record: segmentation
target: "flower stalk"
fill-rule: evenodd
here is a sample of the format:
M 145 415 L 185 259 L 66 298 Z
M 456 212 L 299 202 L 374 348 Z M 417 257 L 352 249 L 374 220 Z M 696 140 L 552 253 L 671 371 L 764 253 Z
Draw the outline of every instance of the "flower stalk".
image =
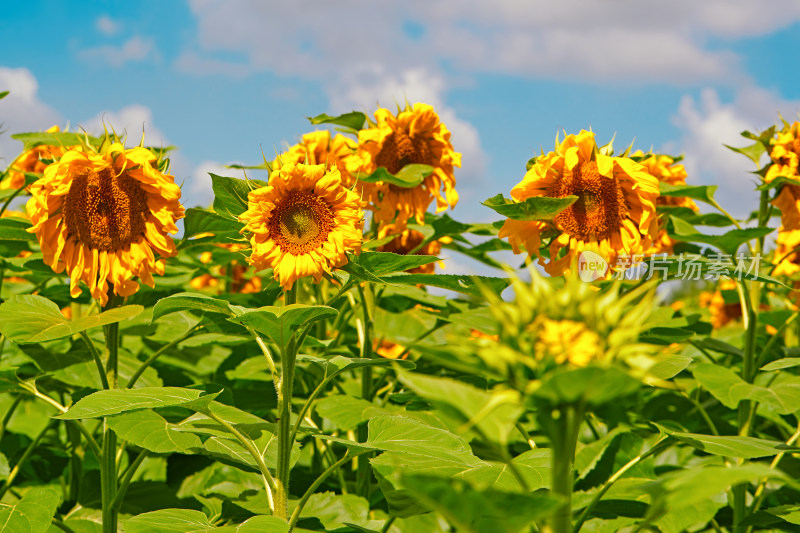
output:
M 288 502 L 292 448 L 294 439 L 293 439 L 291 419 L 291 405 L 293 390 L 294 369 L 297 350 L 297 340 L 293 335 L 287 344 L 281 347 L 281 368 L 280 383 L 278 389 L 278 409 L 279 407 L 277 434 L 278 442 L 278 452 L 276 474 L 275 515 L 288 521 L 289 519 Z M 286 306 L 295 304 L 297 299 L 297 282 L 292 287 L 284 292 Z

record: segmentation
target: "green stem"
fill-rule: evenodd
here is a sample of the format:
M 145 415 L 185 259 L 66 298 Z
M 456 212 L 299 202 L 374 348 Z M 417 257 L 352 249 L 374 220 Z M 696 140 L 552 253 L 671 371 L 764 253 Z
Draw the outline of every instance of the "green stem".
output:
M 1 217 L 16 196 L 20 194 L 25 188 L 25 186 L 23 186 L 15 191 L 4 203 L 0 209 L 0 215 Z
M 72 423 L 81 433 L 98 459 L 99 460 L 102 454 L 100 447 L 91 434 L 78 420 L 68 420 L 67 422 Z M 31 386 L 25 386 L 23 383 L 23 388 L 33 395 L 35 397 L 49 404 L 57 409 L 61 415 L 65 413 L 69 410 L 57 401 L 50 397 L 40 392 Z
M 39 444 L 44 436 L 51 427 L 57 421 L 54 420 L 49 423 L 44 428 L 29 445 L 24 452 L 17 463 L 8 475 L 5 483 L 0 491 L 0 500 L 8 490 L 19 473 L 22 465 L 31 455 L 35 449 Z
M 131 377 L 127 383 L 126 388 L 132 388 L 145 371 L 165 352 L 191 336 L 191 335 L 204 326 L 196 326 L 182 336 L 174 340 L 160 348 L 149 357 L 148 359 L 143 362 Z
M 328 467 L 309 487 L 300 499 L 291 516 L 289 523 L 289 533 L 293 530 L 299 518 L 302 511 L 308 500 L 314 493 L 317 488 L 332 474 L 348 461 L 352 459 L 356 456 L 362 456 L 370 450 L 363 450 L 358 452 L 352 453 L 348 452 L 340 459 Z
M 65 532 L 66 533 L 76 533 L 75 531 L 61 521 L 55 518 L 52 518 L 52 524 L 57 528 Z
M 116 497 L 112 505 L 119 512 L 123 502 L 125 494 L 138 468 L 146 457 L 148 451 L 143 449 L 129 466 L 120 480 L 119 487 Z
M 8 424 L 15 411 L 19 405 L 22 399 L 22 396 L 15 396 L 14 400 L 9 408 L 3 417 L 2 422 L 0 422 L 0 441 L 2 441 L 2 438 L 6 430 Z
M 361 357 L 368 359 L 373 358 L 372 347 L 372 321 L 368 297 L 372 295 L 369 285 L 366 292 L 359 284 L 358 290 L 362 306 L 363 319 L 361 345 Z M 369 501 L 370 493 L 371 469 L 368 455 L 360 455 L 357 462 L 356 494 Z M 366 366 L 362 369 L 361 392 L 361 397 L 368 402 L 372 402 L 373 380 L 372 366 Z M 357 428 L 359 442 L 366 442 L 368 438 L 368 428 L 367 424 L 362 424 Z
M 583 418 L 583 409 L 578 406 L 571 405 L 558 408 L 559 416 L 554 425 L 556 431 L 551 436 L 553 445 L 552 492 L 562 499 L 562 505 L 553 516 L 552 523 L 554 533 L 572 533 L 572 497 L 574 473 L 574 459 L 580 425 Z
M 110 387 L 104 366 L 100 355 L 96 347 L 85 331 L 81 331 L 80 335 L 90 352 L 97 368 L 101 383 L 104 389 L 109 389 Z
M 386 522 L 382 528 L 380 533 L 387 533 L 397 517 L 395 516 L 391 516 Z
M 597 493 L 581 514 L 576 523 L 573 529 L 573 533 L 578 533 L 584 523 L 589 516 L 591 512 L 614 483 L 619 479 L 629 470 L 647 458 L 661 451 L 668 446 L 669 436 L 664 436 L 647 451 L 630 460 L 609 478 Z
M 249 453 L 257 465 L 262 475 L 264 481 L 271 510 L 275 511 L 274 506 L 273 494 L 277 491 L 276 479 L 274 479 L 264 461 L 263 457 L 255 447 L 252 441 L 243 435 L 231 424 L 209 409 L 207 409 L 201 412 L 221 425 L 235 437 Z
M 117 498 L 117 437 L 113 430 L 107 425 L 107 421 L 104 421 L 103 451 L 100 464 L 101 473 L 102 533 L 117 533 L 118 527 L 118 511 L 115 503 Z M 118 388 L 118 359 L 119 337 L 119 323 L 114 323 L 104 327 L 108 355 L 105 370 L 105 374 L 109 388 Z
M 288 505 L 292 443 L 291 406 L 293 390 L 293 377 L 297 345 L 294 335 L 285 346 L 281 346 L 281 370 L 280 385 L 278 389 L 278 409 L 279 407 L 277 434 L 278 442 L 278 451 L 276 475 L 275 515 L 289 521 Z M 297 283 L 295 282 L 291 289 L 285 290 L 285 305 L 291 305 L 296 303 L 297 295 Z

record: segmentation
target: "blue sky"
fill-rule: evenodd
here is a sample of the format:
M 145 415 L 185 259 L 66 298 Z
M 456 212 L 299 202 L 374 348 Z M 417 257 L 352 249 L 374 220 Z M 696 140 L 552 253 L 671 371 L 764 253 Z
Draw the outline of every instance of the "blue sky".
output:
M 256 163 L 313 128 L 304 117 L 357 109 L 371 114 L 378 103 L 389 108 L 405 100 L 432 103 L 453 133 L 454 148 L 463 153 L 463 167 L 456 175 L 462 199 L 452 216 L 465 221 L 491 221 L 495 216 L 479 202 L 499 192 L 506 193 L 523 177 L 525 162 L 541 148 L 551 149 L 556 132 L 593 128 L 602 143 L 616 134 L 615 144 L 685 155 L 690 182 L 721 185 L 718 198 L 736 214 L 744 215 L 752 205 L 750 162 L 722 148 L 722 143 L 741 145 L 739 130 L 764 128 L 778 120 L 778 113 L 793 120 L 800 109 L 800 1 L 772 0 L 768 5 L 750 0 L 682 0 L 671 2 L 636 0 L 511 1 L 413 0 L 406 2 L 264 2 L 236 0 L 63 2 L 53 0 L 6 3 L 0 23 L 0 90 L 12 91 L 0 104 L 0 119 L 6 132 L 0 138 L 0 156 L 10 162 L 21 147 L 9 134 L 44 129 L 54 124 L 95 131 L 105 121 L 138 141 L 143 123 L 149 143 L 178 145 L 172 168 L 178 182 L 182 182 L 187 207 L 210 202 L 208 171 L 235 175 L 220 166 L 230 162 Z

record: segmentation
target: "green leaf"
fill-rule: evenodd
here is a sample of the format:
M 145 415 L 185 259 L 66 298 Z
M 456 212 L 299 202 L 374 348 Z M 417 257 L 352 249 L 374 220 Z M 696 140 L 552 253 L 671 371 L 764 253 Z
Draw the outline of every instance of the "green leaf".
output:
M 641 386 L 640 382 L 636 380 L 618 368 L 612 367 L 607 368 L 590 366 L 555 373 L 543 381 L 542 385 L 534 393 L 535 397 L 555 405 L 574 404 L 578 402 L 584 402 L 593 406 L 599 406 L 628 395 L 638 390 Z
M 745 382 L 734 372 L 727 368 L 708 363 L 698 363 L 692 371 L 695 379 L 726 407 L 734 410 L 742 400 L 751 400 L 767 404 L 774 408 L 778 414 L 790 414 L 800 410 L 800 377 L 786 374 L 778 376 L 769 387 L 765 387 Z
M 739 348 L 719 339 L 709 337 L 707 338 L 701 339 L 695 342 L 696 345 L 704 349 L 720 353 L 731 355 L 742 358 L 744 357 L 742 350 Z
M 703 186 L 687 185 L 673 185 L 665 182 L 659 183 L 661 195 L 669 197 L 686 197 L 705 202 L 711 205 L 717 205 L 714 199 L 714 195 L 717 189 L 716 185 Z
M 307 117 L 310 122 L 315 125 L 320 124 L 332 124 L 340 126 L 356 132 L 359 130 L 363 129 L 366 119 L 365 113 L 353 111 L 336 116 L 331 116 L 323 113 L 313 117 Z
M 483 289 L 499 294 L 510 285 L 510 280 L 506 278 L 443 274 L 433 274 L 403 273 L 386 276 L 381 278 L 382 282 L 403 285 L 416 285 L 421 284 L 446 289 L 471 296 L 484 297 Z
M 398 370 L 398 378 L 402 383 L 445 413 L 463 424 L 458 432 L 464 432 L 474 428 L 483 438 L 505 445 L 508 441 L 510 433 L 523 411 L 519 392 L 509 389 L 485 391 L 462 382 L 446 378 L 430 376 Z
M 36 241 L 36 234 L 29 232 L 26 230 L 32 227 L 30 222 L 25 220 L 13 217 L 8 217 L 4 218 L 0 218 L 0 240 L 27 241 Z
M 380 450 L 397 453 L 398 457 L 402 459 L 404 455 L 425 457 L 440 461 L 453 462 L 466 466 L 480 466 L 485 464 L 473 454 L 469 444 L 462 438 L 446 430 L 429 426 L 410 418 L 402 416 L 379 416 L 371 419 L 368 424 L 368 439 L 365 445 Z
M 471 468 L 453 476 L 469 482 L 472 487 L 481 490 L 489 489 L 510 492 L 517 492 L 522 490 L 519 481 L 509 465 L 502 463 L 491 462 L 486 465 Z M 534 491 L 544 488 L 549 488 L 551 484 L 551 449 L 536 449 L 527 451 L 512 459 L 512 463 L 518 474 L 524 479 L 529 490 Z M 418 473 L 429 474 L 431 470 L 425 470 Z
M 474 490 L 467 482 L 424 476 L 402 476 L 402 486 L 427 507 L 440 513 L 460 533 L 515 533 L 527 530 L 532 522 L 552 515 L 560 506 L 559 500 L 548 494 L 530 494 L 508 493 L 489 490 L 483 491 Z
M 203 512 L 189 509 L 163 509 L 141 514 L 124 521 L 126 533 L 205 533 L 216 529 Z
M 744 147 L 734 147 L 726 144 L 722 144 L 728 149 L 746 156 L 758 166 L 761 158 L 766 151 L 766 148 L 762 142 L 756 142 L 752 144 Z
M 233 312 L 228 301 L 214 298 L 203 294 L 186 292 L 176 294 L 163 298 L 156 303 L 153 309 L 153 314 L 152 321 L 155 321 L 162 317 L 171 313 L 182 311 L 197 311 L 207 313 L 213 313 L 233 316 Z
M 531 221 L 551 220 L 561 212 L 577 201 L 578 197 L 574 195 L 566 196 L 561 198 L 541 197 L 531 197 L 522 202 L 515 202 L 505 198 L 501 193 L 484 201 L 483 205 L 492 209 L 501 215 L 514 220 Z
M 730 255 L 734 255 L 741 245 L 753 239 L 757 239 L 765 236 L 774 231 L 774 228 L 764 227 L 760 227 L 737 229 L 731 230 L 722 235 L 706 235 L 699 232 L 692 225 L 680 218 L 670 215 L 669 219 L 672 223 L 674 230 L 673 236 L 682 241 L 702 243 L 711 245 Z
M 769 363 L 761 367 L 761 371 L 771 371 L 800 366 L 800 358 L 783 358 Z
M 360 526 L 373 530 L 379 530 L 383 524 L 384 520 L 370 520 L 369 503 L 364 499 L 353 494 L 336 494 L 332 492 L 314 493 L 307 502 L 301 513 L 301 518 L 313 517 L 319 519 L 326 531 L 332 531 L 344 528 L 349 524 Z
M 666 380 L 672 378 L 687 368 L 693 362 L 691 357 L 678 354 L 671 354 L 655 358 L 656 363 L 647 370 L 649 374 L 657 378 Z
M 143 311 L 143 307 L 139 305 L 132 305 L 115 308 L 101 313 L 80 318 L 76 320 L 67 320 L 61 313 L 58 306 L 53 302 L 41 296 L 35 295 L 17 295 L 0 305 L 0 316 L 5 317 L 0 324 L 0 333 L 17 343 L 38 343 L 70 336 L 77 333 L 93 328 L 122 321 L 138 315 Z
M 237 221 L 221 216 L 214 212 L 200 208 L 190 208 L 186 210 L 184 222 L 184 234 L 182 242 L 196 235 L 207 233 L 215 233 L 216 240 L 204 240 L 204 242 L 231 242 L 231 238 L 237 238 L 243 225 Z
M 220 176 L 210 173 L 214 195 L 213 209 L 219 216 L 233 220 L 238 220 L 238 216 L 247 209 L 248 195 L 251 190 L 262 187 L 267 185 L 267 183 L 259 180 L 249 180 L 247 181 L 235 178 Z
M 669 432 L 670 435 L 695 448 L 710 454 L 726 457 L 735 457 L 747 459 L 763 457 L 770 457 L 785 452 L 798 452 L 800 448 L 792 446 L 787 446 L 784 442 L 741 436 L 718 436 L 676 432 Z
M 297 330 L 308 324 L 321 320 L 333 318 L 339 313 L 336 309 L 325 306 L 311 306 L 299 304 L 279 307 L 271 306 L 263 307 L 246 312 L 234 318 L 228 318 L 232 322 L 237 323 L 253 329 L 267 336 L 274 342 L 285 347 L 291 336 L 295 334 Z
M 170 423 L 151 409 L 124 413 L 108 417 L 106 423 L 119 437 L 130 443 L 155 453 L 162 453 L 175 452 L 184 453 L 193 448 L 198 448 L 202 446 L 200 439 L 195 435 L 191 433 L 176 431 L 177 425 Z
M 348 263 L 341 269 L 359 278 L 368 281 L 374 281 L 385 275 L 404 271 L 438 261 L 439 257 L 423 255 L 401 255 L 389 252 L 365 251 L 358 255 L 348 254 Z
M 50 527 L 52 518 L 61 499 L 59 492 L 53 488 L 47 487 L 35 487 L 30 490 L 17 502 L 0 510 L 0 533 L 45 533 Z
M 428 176 L 434 171 L 432 165 L 418 164 L 407 164 L 395 174 L 390 173 L 386 168 L 380 167 L 368 176 L 364 177 L 359 176 L 358 181 L 366 183 L 372 183 L 383 182 L 403 188 L 411 188 L 419 186 L 424 180 Z
M 7 91 L 3 91 L 1 92 L 0 93 L 0 99 L 2 99 L 6 97 L 11 92 Z
M 135 389 L 123 389 L 101 390 L 81 399 L 65 413 L 57 417 L 64 420 L 74 419 L 97 418 L 140 409 L 174 406 L 186 406 L 201 398 L 202 390 L 174 387 L 146 387 Z M 217 394 L 211 394 L 203 397 L 211 401 Z
M 11 138 L 21 141 L 24 145 L 24 150 L 40 145 L 64 146 L 62 147 L 74 146 L 83 144 L 86 139 L 85 135 L 72 132 L 32 132 L 28 133 L 19 133 L 11 135 Z M 99 139 L 92 137 L 88 137 L 90 143 L 95 145 L 99 144 Z

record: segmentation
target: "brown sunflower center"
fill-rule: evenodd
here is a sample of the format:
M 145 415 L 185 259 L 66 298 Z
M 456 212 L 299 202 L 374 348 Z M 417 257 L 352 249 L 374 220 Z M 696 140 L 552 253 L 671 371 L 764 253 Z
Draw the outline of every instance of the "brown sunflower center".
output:
M 271 238 L 285 251 L 294 255 L 302 255 L 317 247 L 326 240 L 328 235 L 335 225 L 335 218 L 332 208 L 323 200 L 310 191 L 295 190 L 287 193 L 277 204 L 268 224 Z
M 600 240 L 606 239 L 615 231 L 619 231 L 622 219 L 628 214 L 622 190 L 617 179 L 605 177 L 600 174 L 595 161 L 581 163 L 571 170 L 564 168 L 561 178 L 548 188 L 547 196 L 562 197 L 575 194 L 578 198 L 575 203 L 555 217 L 554 221 L 559 228 L 581 240 L 587 241 L 593 238 Z
M 390 136 L 385 139 L 382 148 L 376 157 L 376 162 L 377 166 L 386 168 L 390 173 L 395 174 L 401 170 L 406 164 L 432 164 L 434 161 L 433 154 L 429 142 L 422 138 L 417 137 L 412 139 L 406 132 L 400 131 L 394 131 Z
M 98 171 L 87 172 L 73 179 L 64 204 L 64 219 L 69 236 L 92 249 L 108 251 L 125 249 L 145 234 L 145 226 L 146 216 L 149 211 L 146 192 L 142 189 L 140 183 L 125 172 L 116 176 L 112 168 L 108 167 Z

